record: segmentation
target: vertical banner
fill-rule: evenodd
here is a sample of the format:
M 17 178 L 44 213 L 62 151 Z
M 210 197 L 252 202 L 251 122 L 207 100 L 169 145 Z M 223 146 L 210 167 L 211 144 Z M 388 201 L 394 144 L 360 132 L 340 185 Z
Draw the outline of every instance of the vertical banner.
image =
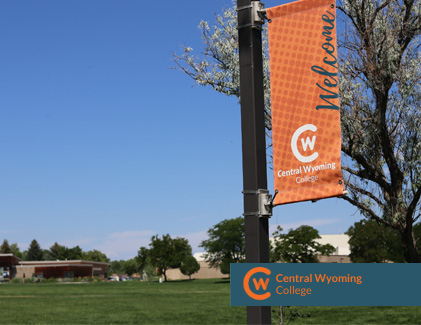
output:
M 341 196 L 343 196 L 344 188 L 341 170 L 341 137 L 336 29 L 336 15 L 335 0 L 303 0 L 267 9 L 269 36 L 269 52 L 271 87 L 272 127 L 274 186 L 279 193 L 275 198 L 274 205 Z

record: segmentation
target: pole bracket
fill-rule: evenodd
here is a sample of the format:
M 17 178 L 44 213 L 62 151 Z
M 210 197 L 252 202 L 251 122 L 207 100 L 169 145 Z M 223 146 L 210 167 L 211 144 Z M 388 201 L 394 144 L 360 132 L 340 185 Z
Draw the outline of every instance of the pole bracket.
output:
M 238 7 L 236 12 L 244 10 L 251 10 L 251 22 L 246 24 L 239 25 L 237 28 L 238 29 L 246 27 L 253 27 L 251 28 L 262 30 L 262 26 L 265 22 L 265 15 L 264 4 L 259 1 L 251 1 L 251 4 L 246 6 Z
M 272 196 L 273 195 L 269 194 L 269 190 L 261 189 L 259 189 L 258 199 L 259 203 L 259 217 L 268 218 L 272 217 L 272 209 L 273 207 Z
M 271 194 L 269 194 L 269 190 L 265 189 L 260 189 L 256 190 L 244 190 L 241 192 L 245 195 L 249 194 L 250 195 L 257 195 L 258 203 L 258 207 L 259 211 L 253 212 L 248 212 L 243 214 L 243 216 L 257 216 L 263 218 L 270 218 L 272 215 L 273 203 L 273 199 Z M 275 195 L 277 194 L 276 192 Z

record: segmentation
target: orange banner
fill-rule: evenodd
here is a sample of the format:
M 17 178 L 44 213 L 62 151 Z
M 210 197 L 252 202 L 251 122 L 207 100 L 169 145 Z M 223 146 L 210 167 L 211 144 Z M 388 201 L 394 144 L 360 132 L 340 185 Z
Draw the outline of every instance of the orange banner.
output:
M 279 192 L 274 201 L 274 205 L 333 197 L 342 196 L 344 191 L 341 169 L 341 140 L 336 29 L 336 11 L 334 0 L 303 0 L 267 9 L 267 15 L 269 21 L 269 52 L 271 87 L 272 127 L 274 187 Z

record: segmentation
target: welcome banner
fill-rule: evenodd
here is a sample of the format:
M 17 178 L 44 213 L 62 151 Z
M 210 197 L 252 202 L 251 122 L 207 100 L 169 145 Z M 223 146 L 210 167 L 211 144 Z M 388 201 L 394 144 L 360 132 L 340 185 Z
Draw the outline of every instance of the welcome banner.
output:
M 279 193 L 275 198 L 274 205 L 333 197 L 342 196 L 344 191 L 341 169 L 341 137 L 339 103 L 339 91 L 336 28 L 336 11 L 334 0 L 302 0 L 272 8 L 266 10 L 269 21 L 269 48 L 271 87 L 272 127 L 274 186 Z

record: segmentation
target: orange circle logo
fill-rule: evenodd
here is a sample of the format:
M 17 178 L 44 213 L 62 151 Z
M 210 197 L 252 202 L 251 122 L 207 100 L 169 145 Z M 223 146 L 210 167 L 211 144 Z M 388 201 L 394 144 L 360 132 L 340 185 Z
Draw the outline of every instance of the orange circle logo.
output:
M 257 294 L 253 292 L 250 288 L 250 284 L 249 286 L 250 279 L 254 274 L 259 273 L 263 273 L 267 275 L 271 275 L 271 271 L 269 269 L 262 267 L 256 267 L 247 272 L 247 273 L 244 278 L 243 282 L 243 286 L 245 291 L 247 295 L 256 300 L 263 300 L 268 298 L 272 295 L 271 294 L 270 292 L 266 292 L 264 294 Z M 261 287 L 265 292 L 267 289 L 267 287 L 269 282 L 269 278 L 268 278 L 264 281 L 261 277 L 258 281 L 256 278 L 253 278 L 253 281 L 256 291 L 259 291 Z

